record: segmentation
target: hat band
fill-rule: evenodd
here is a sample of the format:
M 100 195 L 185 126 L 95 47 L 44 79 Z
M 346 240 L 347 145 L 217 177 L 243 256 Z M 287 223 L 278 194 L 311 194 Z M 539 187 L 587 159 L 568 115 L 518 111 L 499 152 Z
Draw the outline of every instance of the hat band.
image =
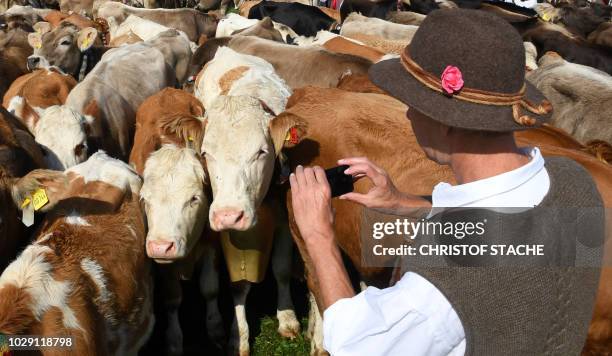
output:
M 552 106 L 548 100 L 543 100 L 540 104 L 536 105 L 530 101 L 525 96 L 526 86 L 524 83 L 519 92 L 508 94 L 463 87 L 452 95 L 452 97 L 461 100 L 478 104 L 500 106 L 512 106 L 513 118 L 516 123 L 525 126 L 533 126 L 537 121 L 532 117 L 528 115 L 521 115 L 521 107 L 532 113 L 538 115 L 549 114 L 552 110 Z M 441 80 L 432 74 L 424 70 L 420 65 L 413 61 L 409 54 L 408 47 L 405 50 L 401 55 L 401 62 L 403 66 L 414 78 L 427 87 L 437 92 L 444 94 L 444 92 Z

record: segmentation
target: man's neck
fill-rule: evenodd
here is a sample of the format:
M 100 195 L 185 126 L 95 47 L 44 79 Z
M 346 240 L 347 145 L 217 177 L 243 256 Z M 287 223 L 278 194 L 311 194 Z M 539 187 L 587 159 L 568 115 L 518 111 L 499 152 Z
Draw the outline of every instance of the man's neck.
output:
M 454 153 L 451 155 L 450 166 L 454 173 L 458 184 L 463 184 L 492 177 L 520 168 L 529 162 L 530 158 L 521 153 L 518 149 L 507 152 L 483 153 Z

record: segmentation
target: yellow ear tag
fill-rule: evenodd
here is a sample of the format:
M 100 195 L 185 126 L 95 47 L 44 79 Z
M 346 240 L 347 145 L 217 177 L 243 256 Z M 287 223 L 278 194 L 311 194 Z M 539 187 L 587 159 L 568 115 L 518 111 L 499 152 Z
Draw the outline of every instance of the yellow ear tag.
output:
M 31 203 L 31 199 L 30 198 L 26 198 L 23 202 L 21 206 L 22 210 L 24 208 Z
M 291 135 L 290 131 L 287 131 L 286 138 L 285 136 L 285 141 L 290 141 L 291 139 Z
M 189 136 L 188 139 L 189 141 L 193 142 L 194 140 L 195 139 L 191 136 Z
M 45 189 L 39 188 L 32 195 L 32 200 L 35 212 L 39 210 L 49 202 Z
M 40 43 L 36 43 L 35 46 L 36 49 L 40 49 L 42 46 L 42 44 Z
M 90 42 L 89 38 L 85 38 L 83 41 L 82 46 L 82 48 L 86 48 L 88 47 Z
M 541 16 L 541 17 L 544 21 L 549 22 L 550 20 L 551 19 L 549 14 L 546 13 Z

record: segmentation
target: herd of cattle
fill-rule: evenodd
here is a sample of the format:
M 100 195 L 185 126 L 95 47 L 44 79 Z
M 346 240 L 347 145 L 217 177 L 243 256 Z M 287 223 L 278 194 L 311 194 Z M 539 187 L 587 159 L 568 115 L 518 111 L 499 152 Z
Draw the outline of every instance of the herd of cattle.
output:
M 3 99 L 0 114 L 0 334 L 72 335 L 76 346 L 62 353 L 75 355 L 134 354 L 147 342 L 154 324 L 153 286 L 159 289 L 168 322 L 166 333 L 167 354 L 182 354 L 183 340 L 178 312 L 181 301 L 181 279 L 189 278 L 199 266 L 200 288 L 206 304 L 206 331 L 232 354 L 249 355 L 249 329 L 244 306 L 251 284 L 261 282 L 270 263 L 276 281 L 278 333 L 289 339 L 301 332 L 290 295 L 294 246 L 299 250 L 311 296 L 309 336 L 312 354 L 323 354 L 322 319 L 316 303 L 319 293 L 312 266 L 292 218 L 286 177 L 298 165 L 335 166 L 338 159 L 350 156 L 366 156 L 387 170 L 399 189 L 427 196 L 439 181 L 454 182 L 450 171 L 429 161 L 421 151 L 405 117 L 406 107 L 374 86 L 366 75 L 372 63 L 395 57 L 410 40 L 427 13 L 439 8 L 469 7 L 501 16 L 518 30 L 525 40 L 526 77 L 552 101 L 555 111 L 550 125 L 515 134 L 520 145 L 538 146 L 546 156 L 569 156 L 589 169 L 608 207 L 612 200 L 612 8 L 600 2 L 569 0 L 538 4 L 534 10 L 497 2 L 454 0 L 343 0 L 329 8 L 300 2 L 246 1 L 234 4 L 226 0 L 174 1 L 134 0 L 130 2 L 51 0 L 23 3 L 11 0 L 0 3 L 0 95 Z M 337 241 L 365 284 L 386 286 L 391 270 L 362 266 L 360 236 L 362 208 L 346 201 L 335 201 Z M 605 268 L 583 355 L 610 355 L 612 351 L 612 269 Z M 218 301 L 220 285 L 219 261 L 226 262 L 236 314 L 227 340 Z M 360 181 L 354 189 L 367 192 L 368 183 Z

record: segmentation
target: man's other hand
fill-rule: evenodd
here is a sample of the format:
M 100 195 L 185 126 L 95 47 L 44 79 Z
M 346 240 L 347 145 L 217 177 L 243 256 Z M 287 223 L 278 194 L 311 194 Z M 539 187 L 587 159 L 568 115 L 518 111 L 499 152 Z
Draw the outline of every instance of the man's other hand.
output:
M 324 242 L 320 239 L 327 240 L 333 240 L 333 228 L 334 216 L 331 204 L 331 190 L 324 171 L 321 167 L 317 166 L 313 168 L 298 166 L 295 172 L 290 175 L 290 181 L 292 200 L 293 213 L 300 232 L 303 238 L 306 243 L 319 242 Z
M 394 184 L 386 171 L 373 163 L 367 157 L 355 157 L 338 160 L 338 165 L 348 165 L 349 167 L 344 173 L 352 176 L 356 180 L 366 177 L 371 180 L 373 184 L 369 191 L 365 194 L 354 192 L 347 193 L 338 198 L 351 201 L 383 213 L 421 216 L 426 214 L 431 206 L 430 202 L 418 196 L 405 193 L 399 191 Z

